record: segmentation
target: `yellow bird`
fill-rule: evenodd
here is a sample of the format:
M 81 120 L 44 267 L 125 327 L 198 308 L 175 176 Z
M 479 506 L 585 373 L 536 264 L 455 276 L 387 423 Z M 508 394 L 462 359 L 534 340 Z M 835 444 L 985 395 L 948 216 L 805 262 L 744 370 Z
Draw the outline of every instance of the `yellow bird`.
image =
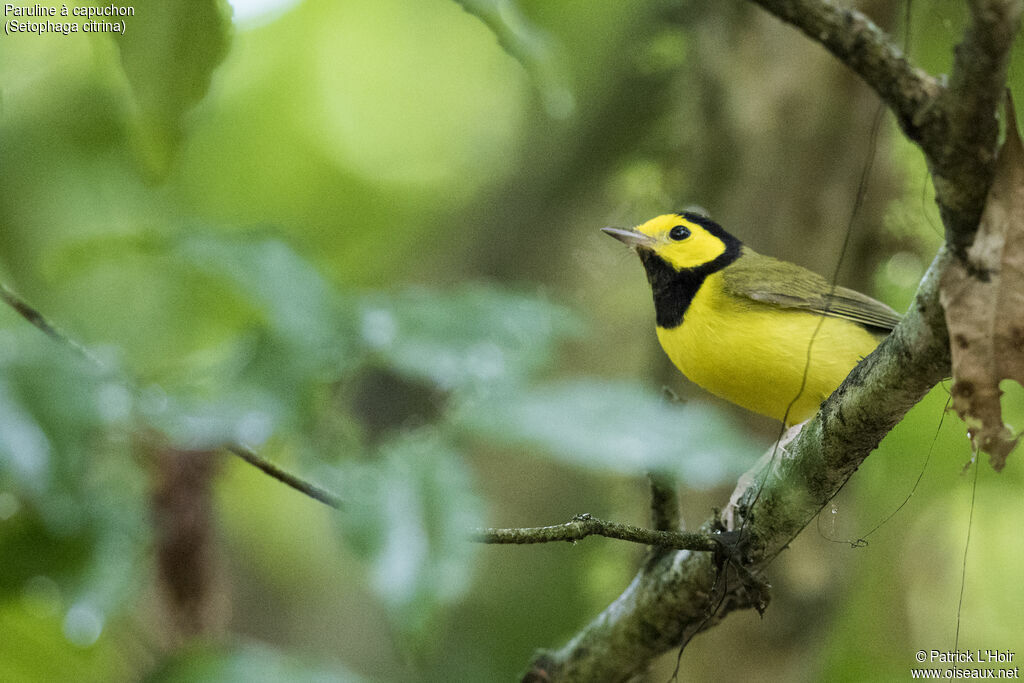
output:
M 685 376 L 712 393 L 752 411 L 783 421 L 789 426 L 809 419 L 863 357 L 870 353 L 901 319 L 891 307 L 851 289 L 831 286 L 824 278 L 798 265 L 758 254 L 709 218 L 690 212 L 661 215 L 631 230 L 604 227 L 605 232 L 635 249 L 645 269 L 654 297 L 657 336 L 665 353 Z

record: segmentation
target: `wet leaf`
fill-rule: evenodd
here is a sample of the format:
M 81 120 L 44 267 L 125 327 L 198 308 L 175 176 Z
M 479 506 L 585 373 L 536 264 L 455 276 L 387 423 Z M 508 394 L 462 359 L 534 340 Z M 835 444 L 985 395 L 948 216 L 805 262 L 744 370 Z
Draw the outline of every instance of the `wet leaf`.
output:
M 997 471 L 1002 469 L 1008 455 L 1020 439 L 1002 420 L 1000 380 L 1011 379 L 1024 384 L 1024 149 L 1017 129 L 1012 103 L 1008 103 L 1006 140 L 999 154 L 995 176 L 974 242 L 968 251 L 966 263 L 955 261 L 943 276 L 941 294 L 950 336 L 953 371 L 953 407 L 968 425 L 968 432 L 975 446 L 990 454 L 990 462 Z

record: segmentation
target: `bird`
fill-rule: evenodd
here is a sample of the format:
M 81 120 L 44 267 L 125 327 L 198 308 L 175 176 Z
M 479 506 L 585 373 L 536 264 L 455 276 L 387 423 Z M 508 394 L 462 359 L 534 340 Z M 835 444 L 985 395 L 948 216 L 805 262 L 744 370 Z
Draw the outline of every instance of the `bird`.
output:
M 860 360 L 869 354 L 902 318 L 891 307 L 859 292 L 830 284 L 825 278 L 797 264 L 759 254 L 708 217 L 691 211 L 661 215 L 631 229 L 607 227 L 601 230 L 634 249 L 644 267 L 653 296 L 657 337 L 664 352 L 683 375 L 709 392 L 749 410 L 783 422 L 785 428 L 801 423 L 813 416 Z

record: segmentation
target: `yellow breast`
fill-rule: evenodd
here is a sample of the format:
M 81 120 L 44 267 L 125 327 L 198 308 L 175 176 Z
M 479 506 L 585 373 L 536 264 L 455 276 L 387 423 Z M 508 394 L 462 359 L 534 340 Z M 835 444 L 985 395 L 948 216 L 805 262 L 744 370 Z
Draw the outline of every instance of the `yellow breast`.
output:
M 705 280 L 687 310 L 682 324 L 672 329 L 657 327 L 657 335 L 663 349 L 678 369 L 690 379 L 713 394 L 753 411 L 786 422 L 788 426 L 809 419 L 858 362 L 876 347 L 880 340 L 859 325 L 841 318 L 823 317 L 812 312 L 792 310 L 726 295 L 723 290 L 721 273 L 714 273 Z M 806 369 L 806 383 L 801 391 Z

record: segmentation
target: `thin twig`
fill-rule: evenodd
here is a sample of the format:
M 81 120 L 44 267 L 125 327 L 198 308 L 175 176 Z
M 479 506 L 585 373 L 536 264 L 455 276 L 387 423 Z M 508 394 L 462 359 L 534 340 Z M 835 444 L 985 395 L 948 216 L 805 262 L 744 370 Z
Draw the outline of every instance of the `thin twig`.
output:
M 929 135 L 935 129 L 935 116 L 940 113 L 932 106 L 942 91 L 939 81 L 913 65 L 896 44 L 865 15 L 857 10 L 817 0 L 751 0 L 773 15 L 799 29 L 814 41 L 818 42 L 861 77 L 867 85 L 874 89 L 893 111 L 907 136 L 925 146 L 941 142 L 937 135 Z
M 263 458 L 250 449 L 242 446 L 235 445 L 227 448 L 227 450 L 271 477 L 309 497 L 336 509 L 342 509 L 342 499 L 338 496 L 298 477 L 284 470 Z
M 39 310 L 32 306 L 2 283 L 0 283 L 0 298 L 27 321 L 52 339 L 73 350 L 98 367 L 104 369 L 103 363 L 85 347 L 74 340 L 60 330 L 47 319 Z
M 593 535 L 602 536 L 652 546 L 683 550 L 714 551 L 720 548 L 721 544 L 714 536 L 691 532 L 674 532 L 648 529 L 599 519 L 587 514 L 579 514 L 567 523 L 551 526 L 524 528 L 490 528 L 477 530 L 472 540 L 490 544 L 529 544 L 562 541 L 574 542 Z
M 934 179 L 937 201 L 946 230 L 946 243 L 959 258 L 973 240 L 994 170 L 998 132 L 997 113 L 1004 91 L 1013 42 L 1019 30 L 1024 4 L 1019 0 L 970 0 L 970 22 L 956 51 L 948 87 L 912 64 L 890 38 L 860 11 L 817 0 L 751 0 L 778 18 L 793 25 L 827 49 L 873 88 L 893 111 L 907 137 L 921 146 Z

